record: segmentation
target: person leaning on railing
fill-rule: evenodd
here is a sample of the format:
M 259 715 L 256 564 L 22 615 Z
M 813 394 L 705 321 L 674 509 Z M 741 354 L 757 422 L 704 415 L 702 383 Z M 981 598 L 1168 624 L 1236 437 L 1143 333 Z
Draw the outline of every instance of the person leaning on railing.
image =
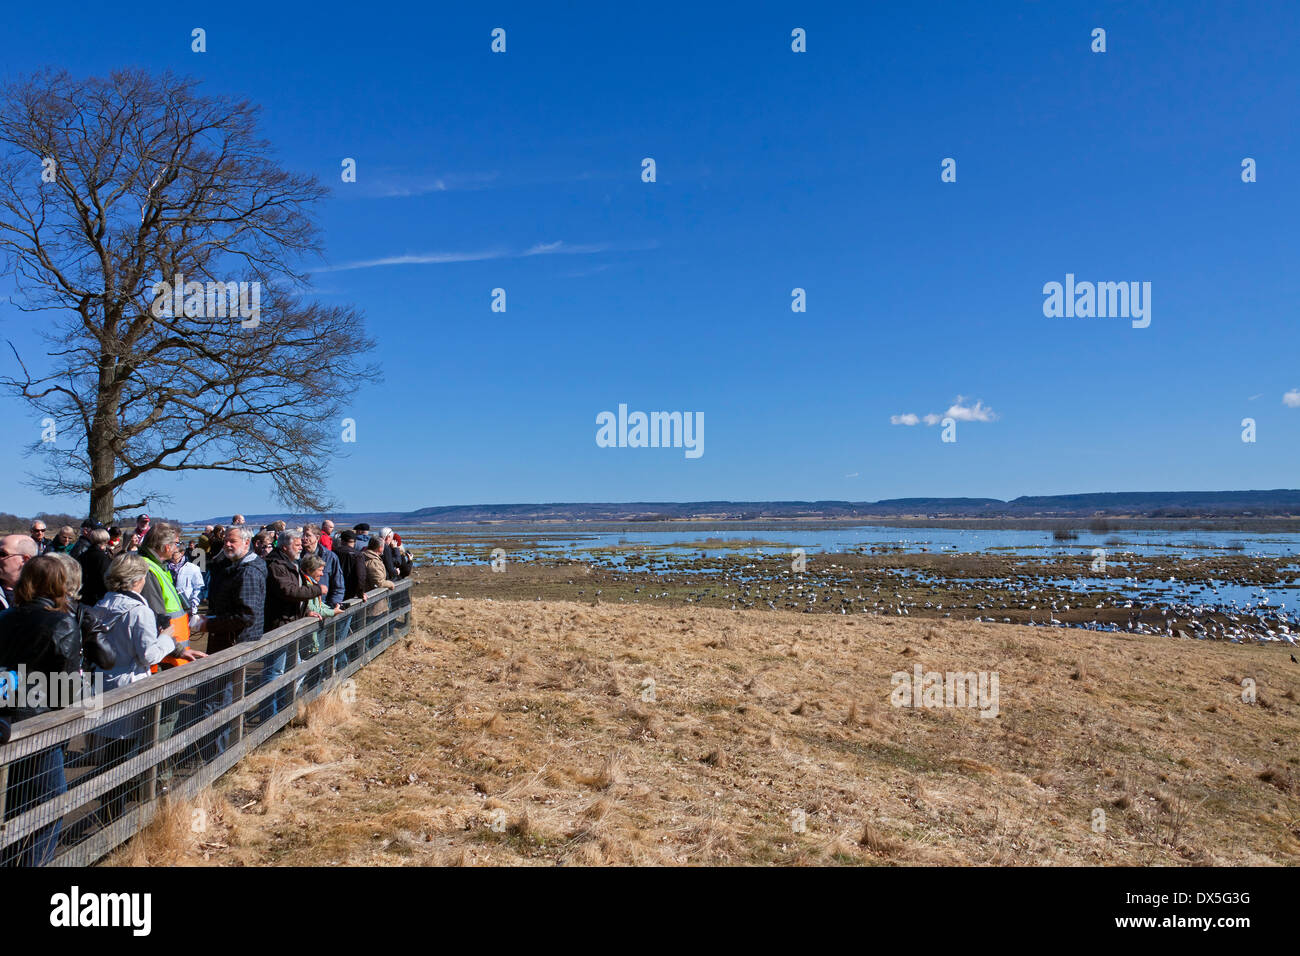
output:
M 265 563 L 251 549 L 252 530 L 245 525 L 235 525 L 225 531 L 222 561 L 212 564 L 207 616 L 198 621 L 198 630 L 208 634 L 208 653 L 214 653 L 239 643 L 260 640 L 264 634 L 267 571 Z
M 64 563 L 50 553 L 32 558 L 23 566 L 15 591 L 15 606 L 0 614 L 0 672 L 25 670 L 24 698 L 16 700 L 17 688 L 7 679 L 8 699 L 0 711 L 0 718 L 13 722 L 70 705 L 55 688 L 79 687 L 82 662 L 82 636 L 75 615 L 71 612 L 68 574 Z M 66 791 L 63 743 L 10 763 L 5 803 L 6 819 L 11 819 Z M 61 827 L 61 817 L 3 849 L 0 865 L 42 866 L 52 861 Z M 46 691 L 43 699 L 27 692 L 36 673 L 44 676 Z
M 208 615 L 197 620 L 195 630 L 208 633 L 208 653 L 213 654 L 239 643 L 257 641 L 263 637 L 266 593 L 266 564 L 250 547 L 252 529 L 237 523 L 226 530 L 221 558 L 210 566 L 209 606 Z M 201 686 L 198 695 L 205 717 L 229 707 L 233 700 L 234 678 L 225 676 Z M 208 736 L 199 745 L 202 758 L 208 762 L 226 750 L 231 732 L 228 727 Z
M 389 580 L 396 581 L 400 575 L 398 566 L 400 558 L 394 540 L 394 533 L 390 527 L 383 527 L 380 532 L 379 536 L 383 542 L 382 557 L 385 567 L 386 575 Z
M 368 592 L 377 588 L 393 589 L 396 584 L 388 577 L 383 555 L 385 545 L 382 537 L 372 535 L 363 554 L 365 575 L 364 580 L 364 590 Z
M 305 584 L 309 586 L 318 586 L 326 583 L 324 579 L 325 561 L 319 556 L 315 554 L 306 554 L 301 558 L 299 566 Z M 323 620 L 334 616 L 337 612 L 337 608 L 329 604 L 326 598 L 318 595 L 307 602 L 305 616 L 319 618 Z M 313 651 L 320 650 L 318 646 Z
M 297 564 L 301 554 L 303 534 L 302 529 L 286 529 L 278 532 L 278 544 L 266 560 L 268 570 L 265 626 L 268 631 L 299 619 L 305 615 L 307 602 L 327 595 L 329 588 L 327 582 L 304 583 Z
M 403 546 L 400 534 L 393 533 L 393 543 L 395 550 L 395 562 L 398 572 L 395 579 L 400 580 L 410 577 L 414 566 L 413 559 L 408 549 Z
M 105 638 L 114 650 L 116 661 L 114 667 L 104 672 L 106 691 L 124 686 L 149 677 L 152 668 L 175 650 L 175 642 L 169 632 L 158 632 L 157 618 L 143 595 L 150 573 L 146 560 L 137 554 L 129 553 L 112 558 L 106 577 L 106 584 L 109 590 L 90 613 L 106 625 Z M 200 652 L 194 652 L 196 656 L 205 656 Z
M 307 557 L 312 556 L 321 559 L 323 571 L 317 583 L 324 583 L 329 587 L 323 602 L 336 611 L 340 609 L 346 592 L 343 572 L 338 556 L 324 547 L 320 529 L 312 524 L 306 524 L 302 531 L 302 556 L 299 563 L 301 568 Z
M 355 549 L 356 537 L 353 531 L 346 529 L 337 534 L 333 551 L 340 564 L 344 585 L 344 600 L 364 599 L 365 583 L 364 560 L 360 552 Z
M 190 635 L 189 618 L 190 610 L 180 596 L 166 566 L 175 556 L 178 534 L 175 528 L 159 522 L 150 527 L 139 549 L 139 555 L 146 563 L 148 574 L 142 594 L 151 609 L 160 620 L 160 629 L 167 629 L 177 648 L 162 661 L 162 667 L 179 666 L 197 658 L 189 647 Z
M 304 585 L 318 585 L 325 584 L 325 561 L 318 554 L 308 553 L 302 556 L 299 562 L 299 569 Z M 337 612 L 336 608 L 330 604 L 326 597 L 316 596 L 308 601 L 305 610 L 306 616 L 324 621 L 335 616 Z M 299 659 L 306 659 L 314 656 L 322 650 L 322 631 L 316 628 L 299 643 Z M 315 673 L 312 677 L 300 679 L 299 686 L 305 686 L 309 689 L 319 682 L 321 674 Z
M 362 554 L 364 588 L 367 592 L 377 589 L 393 589 L 396 585 L 387 575 L 383 554 L 384 540 L 381 536 L 372 536 Z M 386 600 L 381 599 L 372 606 L 371 614 L 382 614 L 388 612 L 389 606 Z M 371 647 L 381 639 L 383 632 L 376 632 L 367 639 L 367 648 Z
M 314 598 L 326 596 L 329 585 L 304 582 L 297 563 L 301 556 L 302 532 L 301 528 L 283 528 L 278 531 L 276 547 L 266 559 L 267 571 L 266 613 L 265 626 L 267 631 L 292 623 L 305 615 L 307 602 Z M 270 657 L 263 671 L 262 683 L 274 681 L 283 674 L 287 663 L 287 651 L 280 651 Z M 277 714 L 283 698 L 287 701 L 287 690 L 282 690 L 269 698 L 259 713 L 263 720 Z
M 146 560 L 133 552 L 112 558 L 106 577 L 109 592 L 88 613 L 104 626 L 104 638 L 114 651 L 115 665 L 104 672 L 106 691 L 149 678 L 152 668 L 175 650 L 175 642 L 167 632 L 158 633 L 156 616 L 141 593 L 150 575 Z M 106 724 L 93 734 L 92 748 L 103 770 L 128 760 L 140 749 L 146 716 L 145 712 L 137 712 Z M 99 805 L 103 824 L 120 817 L 137 782 L 120 785 L 105 793 Z

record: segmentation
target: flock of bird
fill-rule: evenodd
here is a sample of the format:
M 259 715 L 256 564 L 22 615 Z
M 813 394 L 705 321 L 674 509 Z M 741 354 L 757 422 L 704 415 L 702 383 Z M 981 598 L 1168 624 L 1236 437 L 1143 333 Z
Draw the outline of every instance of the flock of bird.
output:
M 656 581 L 663 585 L 689 584 L 695 588 L 682 595 L 671 589 L 641 586 L 633 588 L 638 599 L 655 600 L 679 597 L 688 604 L 729 601 L 733 609 L 767 608 L 819 612 L 938 617 L 1049 627 L 1075 627 L 1092 630 L 1231 641 L 1283 642 L 1294 646 L 1300 630 L 1300 618 L 1283 603 L 1273 604 L 1262 588 L 1251 600 L 1240 604 L 1237 599 L 1194 600 L 1195 585 L 1162 600 L 1089 596 L 1081 593 L 1053 596 L 1046 589 L 1049 579 L 1032 576 L 1017 580 L 1013 589 L 1004 582 L 992 589 L 987 581 L 944 580 L 944 592 L 963 592 L 967 599 L 948 603 L 909 596 L 887 583 L 855 581 L 850 571 L 831 564 L 821 576 L 766 571 L 757 564 L 746 564 L 733 573 L 723 572 L 716 582 L 701 582 L 696 576 L 680 580 L 665 572 Z M 913 595 L 919 582 L 914 577 L 899 581 Z M 939 592 L 938 583 L 924 582 L 929 591 Z M 1220 590 L 1211 586 L 1208 590 L 1218 599 Z M 1127 578 L 1125 582 L 1136 587 L 1137 578 Z M 1073 610 L 1068 622 L 1059 617 Z
M 1139 581 L 1137 577 L 1108 578 L 1108 591 L 1142 592 L 1134 597 L 1091 594 L 1062 586 L 1062 579 L 1028 573 L 1002 579 L 957 579 L 907 570 L 881 571 L 857 578 L 849 568 L 825 563 L 814 573 L 797 573 L 760 555 L 750 563 L 724 562 L 724 567 L 683 567 L 664 556 L 636 558 L 644 562 L 634 568 L 624 555 L 606 554 L 584 556 L 584 562 L 605 570 L 650 572 L 655 583 L 635 586 L 632 601 L 682 599 L 688 604 L 714 603 L 738 609 L 764 608 L 829 613 L 955 618 L 981 622 L 1020 623 L 1036 627 L 1077 627 L 1091 630 L 1238 642 L 1281 642 L 1295 646 L 1300 629 L 1300 617 L 1283 603 L 1271 603 L 1267 590 L 1239 581 L 1228 582 L 1239 595 L 1249 592 L 1246 600 L 1222 594 L 1218 584 Z M 599 600 L 601 588 L 591 593 Z M 681 584 L 692 588 L 683 594 Z

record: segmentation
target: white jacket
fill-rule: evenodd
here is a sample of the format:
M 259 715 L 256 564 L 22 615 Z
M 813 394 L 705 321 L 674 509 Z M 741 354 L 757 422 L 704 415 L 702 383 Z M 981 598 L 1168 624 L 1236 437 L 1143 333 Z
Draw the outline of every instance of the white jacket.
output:
M 150 668 L 174 650 L 176 645 L 170 636 L 158 633 L 154 614 L 141 594 L 134 592 L 110 592 L 95 605 L 94 616 L 113 623 L 105 636 L 117 656 L 113 670 L 104 672 L 105 690 L 122 687 L 150 676 Z
M 178 569 L 176 580 L 176 588 L 179 596 L 184 603 L 188 613 L 192 615 L 196 613 L 200 602 L 200 596 L 203 586 L 203 578 L 202 573 L 196 563 L 187 562 Z

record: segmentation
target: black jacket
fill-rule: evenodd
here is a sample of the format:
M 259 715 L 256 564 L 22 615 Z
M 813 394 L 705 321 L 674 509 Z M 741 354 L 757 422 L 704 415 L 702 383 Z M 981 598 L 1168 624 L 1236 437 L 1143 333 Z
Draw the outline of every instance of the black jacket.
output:
M 78 560 L 82 569 L 81 603 L 94 606 L 107 592 L 105 577 L 113 557 L 100 548 L 92 546 L 81 555 Z
M 223 548 L 216 552 L 215 557 L 209 557 L 207 564 L 207 570 L 210 575 L 214 576 L 220 573 L 224 573 L 229 570 L 230 560 L 227 556 Z
M 382 554 L 386 572 L 389 579 L 395 581 L 399 579 L 400 561 L 400 556 L 397 548 L 394 545 L 390 544 L 384 547 Z
M 360 553 L 352 549 L 342 547 L 341 541 L 340 548 L 334 552 L 339 561 L 344 583 L 344 600 L 360 598 L 364 592 L 364 573 L 362 564 L 363 559 Z
M 395 581 L 409 576 L 411 572 L 413 563 L 408 551 L 391 545 L 384 550 L 384 561 L 389 578 Z
M 75 615 L 55 609 L 52 602 L 43 597 L 0 613 L 0 670 L 15 670 L 24 664 L 30 688 L 32 675 L 38 672 L 46 674 L 46 687 L 52 691 L 55 683 L 67 686 L 67 681 L 57 675 L 72 675 L 79 689 L 82 663 L 82 637 Z M 49 706 L 29 706 L 21 708 L 0 707 L 0 718 L 11 721 L 24 719 L 49 711 Z
M 297 565 L 282 548 L 276 548 L 266 557 L 267 577 L 265 612 L 265 627 L 267 631 L 299 619 L 306 615 L 305 603 L 313 598 L 322 596 L 318 584 L 302 584 L 302 578 Z

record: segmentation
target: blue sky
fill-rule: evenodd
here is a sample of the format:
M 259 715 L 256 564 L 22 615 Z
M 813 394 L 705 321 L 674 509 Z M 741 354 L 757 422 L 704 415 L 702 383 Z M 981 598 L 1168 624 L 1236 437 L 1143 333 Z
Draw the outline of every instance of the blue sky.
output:
M 355 383 L 356 444 L 341 444 L 330 487 L 348 510 L 410 509 L 447 503 L 725 499 L 871 499 L 917 495 L 1008 496 L 1089 491 L 1297 487 L 1300 411 L 1282 398 L 1300 385 L 1296 345 L 1297 204 L 1300 5 L 1281 3 L 1120 3 L 617 5 L 485 5 L 321 4 L 177 4 L 149 11 L 98 6 L 57 16 L 21 5 L 7 14 L 5 79 L 49 65 L 85 75 L 133 65 L 200 76 L 206 92 L 244 96 L 264 107 L 262 130 L 286 168 L 316 173 L 333 191 L 319 209 L 326 257 L 311 270 L 319 296 L 363 308 L 384 379 Z M 1142 330 L 1119 318 L 1045 318 L 1042 286 L 1069 273 L 1081 280 L 1151 282 L 1151 325 Z M 706 451 L 596 447 L 596 414 L 618 408 L 703 412 Z M 276 510 L 269 487 L 230 476 L 197 474 L 154 483 L 174 499 L 156 510 L 182 517 Z M 0 399 L 5 475 L 0 511 L 84 510 L 84 501 L 45 501 L 19 481 L 35 464 L 15 449 L 38 434 L 36 416 L 8 397 Z M 942 443 L 939 427 L 891 425 L 891 415 L 944 413 L 958 400 L 993 410 L 995 421 L 958 423 L 956 443 Z M 28 354 L 37 346 L 26 315 L 0 303 L 0 334 Z M 206 29 L 208 53 L 190 52 L 191 28 Z M 357 159 L 358 182 L 340 182 L 342 158 Z M 944 157 L 957 159 L 957 183 L 939 181 Z M 506 29 L 507 53 L 490 52 L 492 28 Z M 792 28 L 807 30 L 807 53 L 790 51 Z M 1257 160 L 1258 182 L 1241 182 L 1242 158 Z M 490 312 L 491 289 L 506 289 L 507 312 Z M 656 159 L 657 183 L 641 182 L 642 158 Z M 1107 30 L 1105 54 L 1090 51 L 1092 28 Z M 790 311 L 793 288 L 806 289 L 807 313 Z M 1257 442 L 1241 441 L 1242 418 L 1257 420 Z M 402 256 L 434 261 L 377 265 Z

